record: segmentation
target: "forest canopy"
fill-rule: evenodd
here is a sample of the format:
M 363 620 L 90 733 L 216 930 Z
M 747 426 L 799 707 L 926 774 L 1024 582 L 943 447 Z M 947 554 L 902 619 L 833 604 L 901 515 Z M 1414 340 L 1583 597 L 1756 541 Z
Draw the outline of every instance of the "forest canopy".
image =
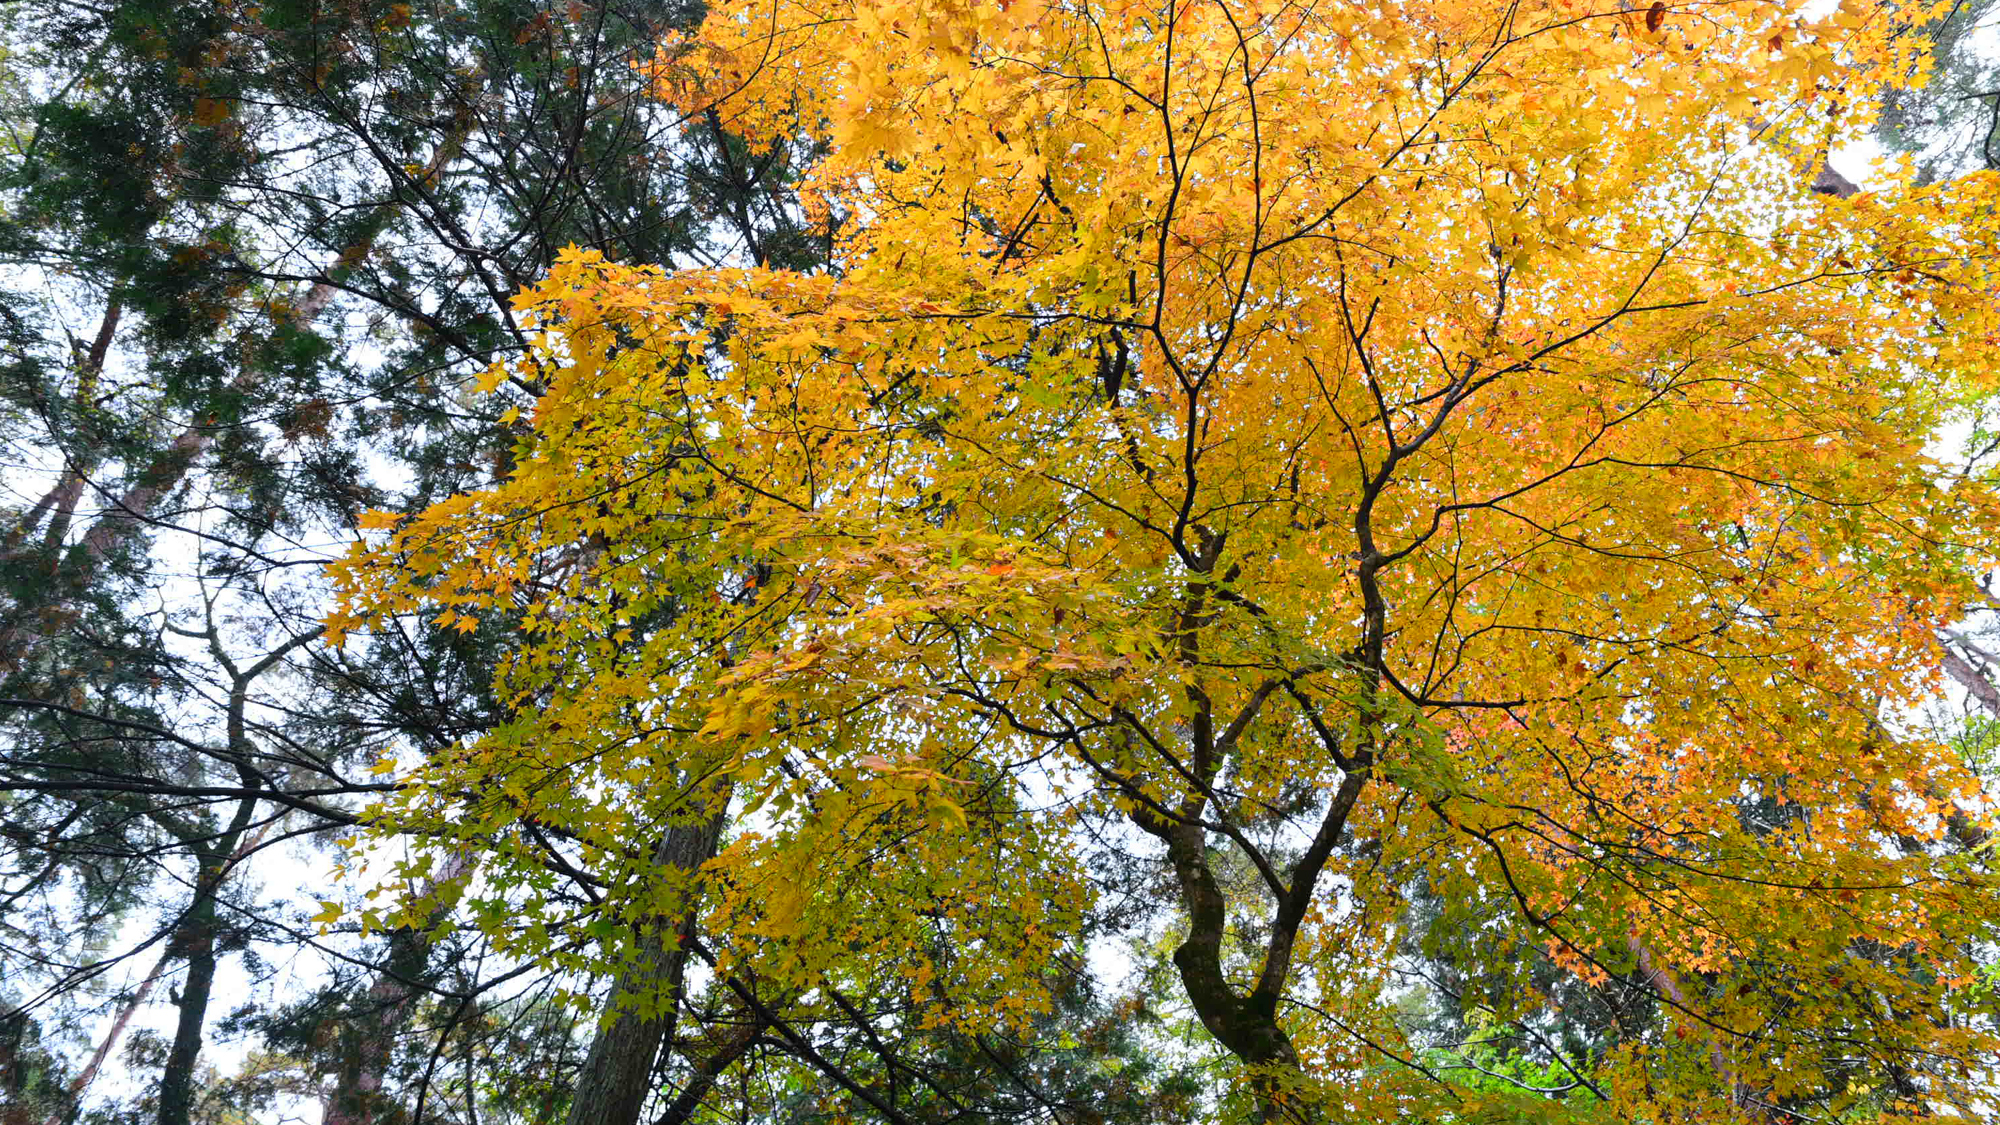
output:
M 107 6 L 12 0 L 0 16 L 0 790 L 0 1125 L 833 1123 L 1506 1122 L 1975 1122 L 1990 1118 L 2000 1073 L 2000 891 L 1993 868 L 2000 716 L 1995 470 L 2000 467 L 2000 115 L 1988 5 L 1879 2 L 863 0 L 146 1 Z
M 739 132 L 757 152 L 822 122 L 828 147 L 800 185 L 804 213 L 838 232 L 823 268 L 668 270 L 572 248 L 517 303 L 535 343 L 486 379 L 537 387 L 508 477 L 381 528 L 337 570 L 336 634 L 415 612 L 466 631 L 493 613 L 521 623 L 497 673 L 513 719 L 407 772 L 369 831 L 440 841 L 395 872 L 412 885 L 451 849 L 480 848 L 487 878 L 464 892 L 474 919 L 511 955 L 606 973 L 661 955 L 645 937 L 703 905 L 702 955 L 717 980 L 754 979 L 807 1012 L 846 993 L 895 999 L 926 1026 L 1017 1033 L 1052 1008 L 1051 959 L 1072 955 L 1126 862 L 1082 842 L 1150 857 L 1166 874 L 1130 890 L 1164 912 L 1179 1001 L 1234 1062 L 1213 1113 L 1256 1120 L 1462 1120 L 1530 1112 L 1642 1121 L 1975 1118 L 1994 1077 L 1994 887 L 1982 856 L 1988 793 L 1958 745 L 1889 722 L 1941 690 L 1931 647 L 1991 567 L 1992 491 L 1928 450 L 1994 390 L 1996 179 L 1983 172 L 1924 187 L 1893 163 L 1867 193 L 1827 188 L 1820 162 L 1867 131 L 1882 89 L 1924 66 L 1903 8 L 1704 3 L 1609 11 L 1578 3 L 793 4 L 722 3 L 651 62 L 656 94 Z M 1567 1096 L 1453 1080 L 1412 1057 L 1411 964 L 1452 961 L 1483 1020 L 1520 1024 L 1567 1002 L 1618 1010 L 1588 1047 L 1550 1053 Z M 716 837 L 712 859 L 673 858 L 666 843 L 697 829 Z M 637 1013 L 672 1004 L 677 982 L 620 996 Z M 551 850 L 591 892 L 556 890 Z

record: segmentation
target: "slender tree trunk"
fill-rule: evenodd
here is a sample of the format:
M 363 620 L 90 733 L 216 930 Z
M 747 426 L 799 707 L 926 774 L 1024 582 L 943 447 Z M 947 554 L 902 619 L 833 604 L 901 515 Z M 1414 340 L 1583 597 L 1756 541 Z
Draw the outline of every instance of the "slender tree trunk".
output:
M 49 522 L 43 534 L 42 550 L 52 559 L 60 558 L 61 546 L 85 489 L 87 468 L 80 466 L 66 470 L 64 477 L 52 495 L 50 507 L 42 510 L 50 512 Z
M 0 554 L 10 555 L 46 514 L 54 512 L 44 536 L 44 548 L 55 558 L 83 492 L 96 452 L 91 450 L 78 453 L 81 460 L 72 460 L 54 488 L 26 513 L 0 544 Z M 122 300 L 114 296 L 108 302 L 90 348 L 76 358 L 77 385 L 72 399 L 79 416 L 86 419 L 97 406 L 96 398 L 104 365 L 122 315 Z
M 0 537 L 0 558 L 10 558 L 19 553 L 22 544 L 35 527 L 40 526 L 42 519 L 63 500 L 65 490 L 70 487 L 70 475 L 66 474 L 58 479 L 57 483 L 20 517 L 4 537 Z
M 241 800 L 228 828 L 214 845 L 196 851 L 199 864 L 194 900 L 170 941 L 169 953 L 184 958 L 188 968 L 177 1000 L 179 1017 L 159 1087 L 158 1125 L 191 1125 L 195 1093 L 195 1070 L 201 1048 L 217 963 L 216 942 L 221 923 L 216 900 L 231 870 L 247 849 L 238 846 L 259 801 L 254 797 Z
M 216 968 L 215 940 L 218 922 L 212 887 L 207 893 L 197 891 L 197 899 L 174 936 L 175 952 L 186 960 L 187 970 L 178 998 L 179 1018 L 159 1086 L 158 1125 L 190 1125 L 196 1091 L 195 1072 L 204 1036 L 205 1021 Z
M 18 667 L 53 633 L 27 624 L 31 615 L 58 620 L 93 572 L 152 519 L 152 515 L 162 498 L 172 494 L 214 440 L 216 430 L 208 418 L 191 419 L 118 496 L 110 497 L 65 563 L 66 583 L 53 587 L 53 597 L 37 606 L 15 606 L 12 619 L 0 625 L 0 659 Z M 298 324 L 311 323 L 332 304 L 342 279 L 352 272 L 401 207 L 394 202 L 383 204 L 353 247 L 327 272 L 326 278 L 311 285 L 291 315 Z M 54 557 L 63 557 L 58 550 L 87 485 L 91 463 L 77 462 L 54 494 L 29 515 L 36 518 L 51 505 L 55 509 L 45 539 Z M 119 320 L 121 305 L 113 300 L 86 359 L 92 381 L 100 370 Z M 247 366 L 228 384 L 231 394 L 251 391 L 268 376 L 260 366 Z M 23 537 L 28 529 L 25 523 L 9 532 L 9 541 Z M 435 161 L 447 159 L 442 149 Z
M 444 910 L 440 908 L 427 919 L 427 926 L 398 929 L 388 936 L 389 956 L 365 995 L 365 1009 L 344 1019 L 337 1035 L 341 1045 L 335 1083 L 324 1103 L 322 1125 L 366 1125 L 385 1115 L 384 1088 L 396 1038 L 417 1007 L 415 1002 L 430 967 L 432 948 L 429 931 Z M 466 877 L 473 865 L 471 852 L 463 850 L 454 856 L 432 886 L 455 882 Z
M 112 550 L 143 525 L 160 498 L 171 493 L 214 439 L 214 427 L 197 418 L 185 426 L 124 493 L 112 502 L 82 539 L 81 549 L 92 567 L 103 562 Z M 352 267 L 336 266 L 333 279 L 315 282 L 293 312 L 294 319 L 302 325 L 317 319 L 338 292 L 336 281 L 350 271 Z M 267 376 L 263 370 L 253 366 L 244 368 L 228 385 L 232 394 L 250 391 Z M 379 221 L 367 229 L 354 261 L 365 256 L 366 250 L 390 219 L 394 205 L 384 205 Z
M 72 1103 L 79 1101 L 124 1033 L 134 1015 L 147 1001 L 156 983 L 167 971 L 174 954 L 170 947 L 161 957 L 152 970 L 139 984 L 132 995 L 120 1009 L 111 1026 L 97 1046 L 85 1068 L 69 1083 L 68 1090 Z M 64 1125 L 64 1119 L 61 1115 L 49 1118 L 45 1125 Z
M 171 939 L 151 971 L 143 979 L 119 1011 L 112 1024 L 98 1044 L 85 1068 L 69 1084 L 67 1089 L 72 1105 L 79 1102 L 126 1031 L 133 1017 L 146 1003 L 159 980 L 163 979 L 180 951 Z M 228 863 L 231 868 L 260 843 L 273 824 L 267 823 L 249 838 L 238 844 Z M 64 1125 L 64 1117 L 51 1117 L 44 1125 Z
M 652 1072 L 661 1048 L 673 1035 L 698 906 L 690 895 L 677 921 L 659 920 L 641 936 L 638 960 L 614 982 L 609 1001 L 614 1018 L 599 1029 L 576 1081 L 567 1125 L 636 1125 L 652 1087 Z M 716 853 L 724 816 L 719 812 L 706 823 L 671 828 L 654 853 L 655 864 L 691 873 Z
M 195 1096 L 195 1071 L 202 1045 L 217 963 L 216 944 L 221 922 L 217 899 L 234 866 L 254 847 L 270 824 L 245 838 L 261 797 L 255 794 L 261 780 L 249 765 L 255 749 L 245 728 L 249 686 L 287 653 L 319 635 L 317 629 L 294 638 L 264 656 L 247 670 L 239 669 L 223 649 L 212 622 L 208 636 L 211 650 L 233 680 L 227 710 L 228 747 L 237 762 L 240 783 L 253 794 L 240 799 L 227 827 L 220 835 L 191 847 L 198 863 L 194 898 L 169 947 L 186 958 L 188 968 L 178 1000 L 179 1018 L 159 1087 L 158 1125 L 191 1125 Z
M 100 452 L 95 447 L 77 451 L 73 457 L 65 453 L 66 465 L 56 484 L 0 538 L 0 559 L 16 557 L 34 528 L 46 517 L 41 546 L 51 572 L 59 570 L 62 548 Z M 0 673 L 20 668 L 27 653 L 38 647 L 44 636 L 62 627 L 63 600 L 52 604 L 15 604 L 0 622 Z M 79 418 L 87 423 L 95 408 L 103 367 L 122 315 L 122 301 L 114 296 L 109 300 L 90 348 L 76 358 L 77 385 L 72 399 Z
M 652 1125 L 690 1125 L 702 1102 L 713 1089 L 722 1073 L 755 1045 L 766 1026 L 762 1020 L 746 1016 L 747 1022 L 698 1064 L 694 1072 L 680 1092 L 655 1120 Z

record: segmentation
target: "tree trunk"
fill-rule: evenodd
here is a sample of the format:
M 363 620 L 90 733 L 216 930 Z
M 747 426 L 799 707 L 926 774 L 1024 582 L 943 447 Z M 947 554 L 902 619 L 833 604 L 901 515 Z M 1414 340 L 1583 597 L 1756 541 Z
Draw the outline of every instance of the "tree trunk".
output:
M 659 918 L 640 938 L 638 959 L 615 980 L 608 1002 L 614 1017 L 599 1029 L 577 1079 L 567 1125 L 636 1125 L 652 1087 L 652 1072 L 663 1043 L 672 1040 L 698 905 L 690 894 L 677 922 Z M 654 863 L 691 873 L 716 853 L 724 816 L 719 812 L 704 824 L 671 827 L 655 852 Z
M 1187 994 L 1205 1028 L 1244 1062 L 1253 1065 L 1297 1061 L 1288 1038 L 1274 1020 L 1253 1009 L 1226 980 L 1221 963 L 1221 950 L 1226 920 L 1225 900 L 1208 867 L 1202 828 L 1183 824 L 1170 828 L 1169 855 L 1182 889 L 1183 902 L 1188 914 L 1189 933 L 1171 956 Z
M 72 1104 L 78 1103 L 123 1034 L 135 1013 L 145 1004 L 156 983 L 168 970 L 173 954 L 171 947 L 161 957 L 152 970 L 140 983 L 128 1001 L 124 1004 L 83 1070 L 72 1080 L 67 1088 Z M 56 1115 L 44 1125 L 64 1125 L 64 1117 Z
M 163 498 L 172 494 L 215 440 L 216 429 L 203 417 L 194 418 L 141 470 L 122 494 L 110 498 L 74 549 L 65 556 L 61 549 L 94 463 L 76 462 L 56 491 L 7 534 L 8 543 L 23 539 L 30 526 L 25 519 L 37 519 L 52 506 L 55 510 L 44 538 L 52 559 L 60 559 L 64 582 L 54 585 L 46 603 L 13 607 L 11 618 L 0 625 L 0 670 L 24 665 L 56 630 L 31 624 L 30 616 L 59 622 L 99 567 L 153 519 L 152 513 Z M 292 316 L 301 325 L 317 319 L 337 296 L 340 284 L 388 226 L 401 204 L 382 203 L 354 246 L 307 290 Z M 123 306 L 114 299 L 87 357 L 93 380 L 109 348 Z M 250 392 L 269 376 L 261 366 L 249 365 L 228 384 L 229 394 Z M 434 167 L 457 151 L 456 142 L 433 156 Z
M 174 952 L 186 959 L 187 969 L 178 1000 L 179 1018 L 159 1086 L 158 1125 L 191 1125 L 195 1091 L 195 1070 L 202 1044 L 207 1009 L 211 995 L 216 964 L 215 941 L 218 922 L 212 887 L 197 891 L 197 899 L 173 937 Z
M 746 1014 L 746 1022 L 731 1036 L 718 1045 L 710 1055 L 700 1061 L 684 1087 L 655 1120 L 653 1125 L 690 1125 L 703 1100 L 714 1087 L 720 1075 L 754 1046 L 767 1026 L 762 1020 Z
M 179 1019 L 159 1087 L 158 1125 L 191 1125 L 195 1094 L 195 1069 L 201 1048 L 217 962 L 216 942 L 221 923 L 216 900 L 235 865 L 247 855 L 270 825 L 245 836 L 260 800 L 256 795 L 240 798 L 231 821 L 220 835 L 191 847 L 197 862 L 193 901 L 170 940 L 169 952 L 185 956 L 188 968 L 178 999 Z M 240 782 L 254 793 L 260 780 L 246 765 L 254 749 L 244 729 L 249 685 L 286 653 L 317 635 L 317 630 L 294 639 L 261 659 L 246 672 L 238 670 L 223 653 L 211 627 L 210 644 L 233 678 L 226 721 L 231 752 L 237 757 Z
M 396 930 L 388 936 L 389 956 L 365 995 L 365 1009 L 342 1020 L 336 1036 L 340 1043 L 339 1066 L 323 1108 L 322 1125 L 364 1125 L 379 1119 L 385 1106 L 383 1093 L 397 1035 L 417 1008 L 415 1003 L 433 951 L 428 929 L 436 924 L 445 908 L 438 907 L 423 926 Z M 452 858 L 432 886 L 455 882 L 467 876 L 473 864 L 470 851 L 461 851 Z
M 198 870 L 193 902 L 171 938 L 167 954 L 185 958 L 188 970 L 176 1002 L 180 1014 L 159 1087 L 158 1125 L 191 1125 L 195 1094 L 195 1070 L 204 1037 L 205 1022 L 217 964 L 216 945 L 220 922 L 216 899 L 231 870 L 248 849 L 238 848 L 258 801 L 249 797 L 240 802 L 231 823 L 214 845 L 197 850 Z

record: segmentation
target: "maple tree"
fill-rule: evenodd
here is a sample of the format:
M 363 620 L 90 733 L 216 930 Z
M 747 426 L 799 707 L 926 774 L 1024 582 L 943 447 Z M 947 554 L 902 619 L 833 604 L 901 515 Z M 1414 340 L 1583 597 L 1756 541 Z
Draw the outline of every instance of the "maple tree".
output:
M 523 632 L 495 676 L 516 717 L 413 770 L 376 812 L 378 830 L 438 840 L 386 872 L 413 888 L 456 846 L 483 849 L 484 878 L 443 889 L 506 954 L 584 973 L 649 964 L 648 943 L 681 941 L 767 1026 L 895 996 L 923 1024 L 972 1033 L 1023 1028 L 1049 1007 L 1051 973 L 1097 904 L 1087 836 L 1134 835 L 1162 858 L 1184 1003 L 1241 1068 L 1216 1111 L 1261 1120 L 1472 1120 L 1531 1113 L 1642 1121 L 1976 1119 L 2000 1046 L 1989 954 L 2000 909 L 1981 832 L 1991 795 L 1954 746 L 1897 728 L 1892 716 L 1938 690 L 1933 638 L 1991 563 L 1991 481 L 1927 457 L 1930 438 L 1994 391 L 1997 178 L 1982 172 L 1928 187 L 1887 163 L 1872 193 L 1814 193 L 1823 154 L 1869 129 L 1882 85 L 1923 66 L 1907 6 L 1690 2 L 1630 10 L 1569 0 L 1401 4 L 725 1 L 653 63 L 659 94 L 757 140 L 820 120 L 829 144 L 806 185 L 805 213 L 837 232 L 833 268 L 668 271 L 571 249 L 515 303 L 539 336 L 529 356 L 490 372 L 541 386 L 509 479 L 376 528 L 337 569 L 336 635 L 416 612 L 447 631 L 518 613 Z M 1454 1000 L 1505 1024 L 1580 993 L 1639 999 L 1592 1051 L 1545 1056 L 1575 1079 L 1556 1093 L 1472 1082 L 1420 1059 L 1398 1010 L 1411 948 L 1473 964 Z M 620 988 L 618 1010 L 665 1019 L 689 986 L 679 972 Z M 848 1078 L 843 1097 L 901 1121 L 893 1091 Z M 371 925 L 437 908 L 418 894 Z

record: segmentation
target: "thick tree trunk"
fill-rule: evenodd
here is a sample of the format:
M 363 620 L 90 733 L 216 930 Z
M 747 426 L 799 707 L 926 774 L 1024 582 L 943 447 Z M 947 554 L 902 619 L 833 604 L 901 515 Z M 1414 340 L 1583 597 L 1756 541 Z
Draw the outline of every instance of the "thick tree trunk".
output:
M 662 1045 L 672 1039 L 698 907 L 691 895 L 677 920 L 660 919 L 642 935 L 637 961 L 615 980 L 609 1000 L 614 1019 L 599 1029 L 576 1081 L 567 1125 L 636 1125 L 652 1087 L 652 1073 Z M 715 854 L 724 820 L 720 812 L 704 824 L 671 828 L 655 851 L 654 863 L 691 873 Z
M 365 1125 L 380 1118 L 385 1107 L 383 1091 L 397 1034 L 416 1006 L 412 1003 L 419 988 L 412 982 L 426 970 L 431 946 L 425 933 L 408 928 L 389 935 L 389 960 L 365 994 L 365 1010 L 346 1014 L 336 1034 L 341 1047 L 334 1085 L 323 1106 L 323 1125 Z
M 1197 710 L 1188 727 L 1195 791 L 1174 811 L 1146 800 L 1134 804 L 1132 822 L 1165 845 L 1189 931 L 1171 957 L 1184 991 L 1203 1027 L 1248 1069 L 1256 1122 L 1317 1122 L 1323 1115 L 1304 1087 L 1306 1077 L 1296 1047 L 1277 1016 L 1292 969 L 1297 934 L 1311 904 L 1319 878 L 1369 778 L 1374 755 L 1372 737 L 1349 753 L 1342 752 L 1341 739 L 1315 717 L 1314 727 L 1347 775 L 1330 800 L 1311 842 L 1283 874 L 1240 833 L 1221 828 L 1262 873 L 1274 904 L 1261 969 L 1247 992 L 1230 982 L 1223 963 L 1230 904 L 1209 863 L 1209 823 L 1227 816 L 1213 807 L 1211 784 L 1241 734 L 1279 684 L 1275 681 L 1260 688 L 1242 711 L 1219 734 L 1205 694 L 1190 693 Z M 1136 795 L 1137 787 L 1122 779 L 1120 785 Z M 1199 616 L 1190 611 L 1182 620 L 1192 622 Z M 1311 708 L 1306 698 L 1297 697 L 1301 708 Z M 1137 729 L 1136 718 L 1120 715 Z M 1365 715 L 1364 729 L 1374 721 Z
M 1242 996 L 1226 979 L 1221 964 L 1226 915 L 1225 899 L 1208 866 L 1202 828 L 1182 823 L 1169 829 L 1168 849 L 1188 915 L 1189 932 L 1172 956 L 1186 993 L 1204 1027 L 1242 1061 L 1253 1066 L 1276 1065 L 1297 1066 L 1297 1055 L 1289 1038 L 1266 1007 Z
M 1256 1101 L 1255 1122 L 1316 1121 L 1311 1105 L 1284 1097 L 1285 1079 L 1301 1072 L 1296 1048 L 1276 1017 L 1276 992 L 1266 995 L 1262 989 L 1245 996 L 1227 981 L 1222 966 L 1222 946 L 1226 922 L 1226 902 L 1208 864 L 1203 828 L 1179 823 L 1166 830 L 1169 857 L 1176 874 L 1189 924 L 1189 933 L 1171 957 L 1197 1017 L 1213 1037 L 1253 1071 L 1250 1077 Z

